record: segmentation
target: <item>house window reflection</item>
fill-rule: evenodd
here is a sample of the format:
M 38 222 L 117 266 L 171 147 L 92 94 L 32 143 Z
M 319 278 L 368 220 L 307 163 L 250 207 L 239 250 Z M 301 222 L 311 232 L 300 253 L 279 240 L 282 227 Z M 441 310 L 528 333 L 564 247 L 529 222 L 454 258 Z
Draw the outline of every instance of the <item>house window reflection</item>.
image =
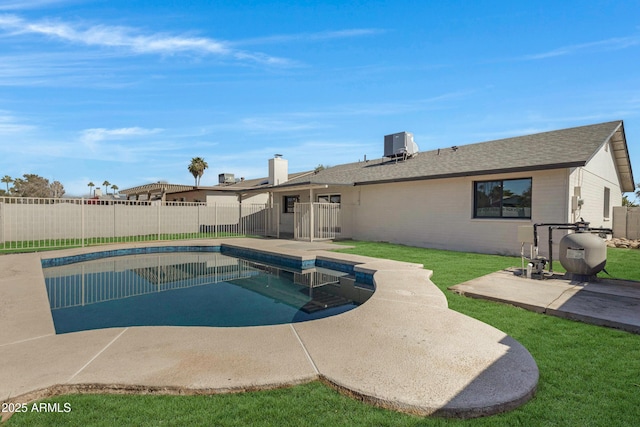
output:
M 299 203 L 300 199 L 300 196 L 296 195 L 297 196 L 284 196 L 284 202 L 283 204 L 284 208 L 283 212 L 286 213 L 294 213 L 294 209 L 295 203 Z
M 532 202 L 531 196 L 532 192 L 532 178 L 524 178 L 522 179 L 483 181 L 476 181 L 474 184 L 474 218 L 513 218 L 530 219 Z
M 339 194 L 335 194 L 331 195 L 318 195 L 317 198 L 317 202 L 322 203 L 335 203 L 340 204 L 341 202 L 341 195 Z

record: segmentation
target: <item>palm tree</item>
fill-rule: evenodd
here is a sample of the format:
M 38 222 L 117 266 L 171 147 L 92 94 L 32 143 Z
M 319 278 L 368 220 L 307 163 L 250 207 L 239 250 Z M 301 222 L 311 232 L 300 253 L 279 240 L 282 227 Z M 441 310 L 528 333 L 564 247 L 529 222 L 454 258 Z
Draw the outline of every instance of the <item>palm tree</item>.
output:
M 1 179 L 1 182 L 6 183 L 7 193 L 8 195 L 9 191 L 9 184 L 13 182 L 14 181 L 10 176 L 6 175 Z
M 90 186 L 90 196 L 92 196 L 92 190 L 94 186 L 95 188 L 95 184 L 92 182 L 90 182 L 86 185 L 88 185 L 89 188 Z
M 198 187 L 200 182 L 200 180 L 204 173 L 204 170 L 208 168 L 208 164 L 203 158 L 199 157 L 194 157 L 196 158 L 192 158 L 191 162 L 188 167 L 188 171 L 194 176 L 195 182 L 195 186 Z
M 108 191 L 109 187 L 111 184 L 109 181 L 105 180 L 103 183 L 104 188 L 105 186 L 105 191 L 106 195 L 108 195 Z
M 111 187 L 114 192 L 114 194 L 116 193 L 119 188 L 117 185 L 113 184 L 112 186 L 111 184 Z

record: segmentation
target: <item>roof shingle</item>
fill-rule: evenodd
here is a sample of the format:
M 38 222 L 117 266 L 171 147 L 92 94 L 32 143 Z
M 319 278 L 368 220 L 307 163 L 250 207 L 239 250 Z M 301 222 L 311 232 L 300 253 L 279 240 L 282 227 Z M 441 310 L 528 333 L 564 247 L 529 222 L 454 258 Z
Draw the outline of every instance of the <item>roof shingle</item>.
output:
M 304 184 L 359 185 L 397 181 L 418 180 L 460 176 L 481 175 L 485 174 L 584 166 L 599 148 L 617 131 L 622 129 L 622 120 L 578 127 L 461 146 L 456 149 L 447 148 L 422 152 L 405 161 L 398 161 L 386 158 L 340 165 L 322 170 L 315 174 L 289 180 L 284 186 Z

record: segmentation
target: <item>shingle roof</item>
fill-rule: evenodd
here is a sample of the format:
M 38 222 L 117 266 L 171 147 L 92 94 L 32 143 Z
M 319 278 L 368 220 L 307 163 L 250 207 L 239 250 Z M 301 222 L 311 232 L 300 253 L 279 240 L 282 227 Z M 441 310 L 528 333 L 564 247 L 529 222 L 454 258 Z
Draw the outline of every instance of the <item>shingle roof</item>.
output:
M 315 174 L 290 180 L 282 186 L 306 184 L 355 185 L 476 175 L 584 166 L 600 147 L 616 133 L 624 135 L 622 121 L 609 122 L 492 141 L 460 146 L 455 150 L 450 147 L 420 153 L 405 161 L 397 161 L 386 158 L 340 165 L 322 170 Z M 629 162 L 627 178 L 623 180 L 633 182 Z
M 163 183 L 152 183 L 125 189 L 119 190 L 119 194 L 132 195 L 152 193 L 160 193 L 164 191 L 167 194 L 174 194 L 195 191 L 224 191 L 233 193 L 253 189 L 258 189 L 268 187 L 268 177 L 253 179 L 234 182 L 229 184 L 220 184 L 213 186 L 204 186 L 198 187 L 190 185 L 186 185 Z M 307 171 L 303 172 L 291 173 L 288 176 L 290 180 L 312 174 L 312 171 Z
M 207 190 L 226 191 L 232 191 L 230 192 L 271 187 L 268 183 L 268 177 L 262 177 L 264 178 L 251 179 L 242 181 L 238 181 L 233 183 L 227 184 L 221 184 L 211 187 L 206 187 Z M 306 172 L 288 173 L 288 180 L 299 178 L 307 175 L 311 175 L 312 171 L 304 171 Z

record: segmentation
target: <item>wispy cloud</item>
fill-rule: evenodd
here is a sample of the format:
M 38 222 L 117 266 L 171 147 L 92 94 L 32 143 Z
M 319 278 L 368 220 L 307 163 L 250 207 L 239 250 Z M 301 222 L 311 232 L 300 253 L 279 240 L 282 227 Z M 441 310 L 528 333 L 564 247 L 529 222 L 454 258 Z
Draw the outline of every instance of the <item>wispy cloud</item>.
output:
M 34 130 L 35 126 L 23 124 L 19 122 L 17 118 L 8 112 L 0 110 L 0 135 L 18 134 Z
M 537 60 L 581 53 L 586 53 L 617 50 L 624 49 L 635 46 L 640 45 L 640 36 L 629 36 L 627 37 L 622 37 L 614 38 L 593 42 L 564 46 L 545 52 L 527 55 L 521 58 L 525 60 Z
M 159 128 L 148 129 L 137 127 L 130 127 L 128 128 L 118 128 L 114 129 L 98 128 L 85 129 L 81 133 L 81 141 L 92 148 L 97 142 L 107 140 L 120 140 L 135 137 L 146 136 L 159 133 L 164 130 Z
M 245 118 L 241 120 L 241 127 L 247 131 L 252 132 L 266 133 L 287 132 L 296 132 L 318 128 L 323 126 L 319 123 L 306 121 L 294 120 L 290 117 L 253 117 L 251 118 Z
M 54 20 L 28 21 L 16 15 L 5 14 L 0 16 L 0 30 L 4 30 L 7 35 L 16 36 L 32 34 L 70 43 L 96 47 L 119 49 L 135 54 L 152 54 L 171 55 L 183 53 L 229 57 L 241 61 L 251 61 L 271 65 L 287 65 L 291 63 L 288 59 L 272 56 L 259 52 L 249 52 L 232 48 L 228 42 L 205 37 L 159 33 L 146 34 L 134 28 L 119 26 L 95 25 L 84 27 Z
M 136 78 L 131 71 L 136 66 L 126 63 L 109 63 L 102 61 L 106 55 L 101 53 L 85 52 L 25 52 L 5 55 L 0 55 L 0 86 L 41 86 L 124 87 L 135 82 Z
M 215 131 L 240 131 L 255 134 L 265 135 L 280 134 L 298 134 L 305 131 L 322 131 L 336 127 L 337 123 L 346 120 L 352 120 L 356 117 L 394 116 L 421 111 L 431 111 L 451 108 L 452 101 L 459 101 L 475 94 L 479 90 L 461 90 L 452 92 L 442 93 L 429 98 L 402 100 L 395 102 L 389 102 L 334 105 L 325 109 L 310 109 L 305 111 L 283 112 L 243 117 L 206 127 L 207 132 Z
M 386 30 L 378 29 L 356 28 L 358 29 L 348 29 L 333 31 L 326 31 L 310 33 L 285 34 L 246 39 L 230 43 L 235 46 L 246 45 L 273 44 L 278 44 L 294 42 L 311 42 L 326 40 L 349 38 L 377 35 L 384 32 Z
M 44 7 L 66 3 L 70 3 L 71 2 L 68 0 L 8 0 L 3 0 L 3 2 L 0 6 L 0 11 L 17 10 L 35 9 Z

